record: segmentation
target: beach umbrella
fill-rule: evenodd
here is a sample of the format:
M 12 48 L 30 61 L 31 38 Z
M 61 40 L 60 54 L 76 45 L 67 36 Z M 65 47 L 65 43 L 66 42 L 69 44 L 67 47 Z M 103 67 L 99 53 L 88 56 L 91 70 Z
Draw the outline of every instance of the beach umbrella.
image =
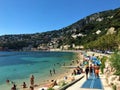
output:
M 92 59 L 93 64 L 98 65 L 102 64 L 101 63 L 101 62 L 97 57 L 93 56 L 92 56 L 91 61 Z
M 97 60 L 97 65 L 100 65 L 101 63 L 101 61 L 99 60 Z
M 102 64 L 101 63 L 101 61 L 97 59 L 98 60 L 93 60 L 93 64 L 98 65 Z
M 92 56 L 91 60 L 97 60 L 97 57 L 93 56 Z

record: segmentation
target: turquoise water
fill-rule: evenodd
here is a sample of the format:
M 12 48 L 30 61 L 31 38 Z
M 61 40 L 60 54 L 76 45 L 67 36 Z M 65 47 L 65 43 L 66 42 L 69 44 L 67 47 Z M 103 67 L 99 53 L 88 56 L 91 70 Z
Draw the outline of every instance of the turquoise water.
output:
M 56 71 L 59 74 L 65 71 L 61 66 L 62 65 L 65 63 L 70 63 L 71 60 L 75 59 L 75 54 L 71 52 L 0 52 L 0 86 L 1 90 L 10 90 L 12 84 L 6 84 L 6 80 L 9 79 L 11 81 L 15 82 L 18 86 L 18 87 L 23 84 L 22 83 L 24 80 L 29 86 L 29 77 L 33 74 L 35 77 L 35 83 L 38 84 L 40 82 L 44 82 L 42 81 L 46 80 L 51 77 L 49 72 L 50 68 L 52 71 L 54 67 Z

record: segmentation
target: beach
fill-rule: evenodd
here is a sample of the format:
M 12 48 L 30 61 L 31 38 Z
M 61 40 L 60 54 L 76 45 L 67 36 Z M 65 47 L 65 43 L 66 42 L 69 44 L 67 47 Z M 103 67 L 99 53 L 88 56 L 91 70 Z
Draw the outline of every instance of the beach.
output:
M 75 75 L 72 75 L 73 71 L 76 67 L 80 65 L 81 62 L 82 64 L 83 60 L 83 56 L 82 56 L 80 51 L 71 51 L 75 53 L 76 53 L 76 59 L 71 61 L 72 65 L 61 66 L 62 68 L 66 68 L 66 71 L 61 73 L 62 74 L 58 74 L 54 75 L 44 82 L 41 82 L 38 84 L 39 85 L 34 88 L 36 90 L 42 90 L 42 88 L 50 88 L 45 86 L 50 83 L 51 80 L 56 80 L 58 84 L 59 85 L 57 85 L 54 87 L 52 87 L 56 90 L 58 90 L 62 87 L 64 86 L 60 85 L 64 82 L 68 82 L 66 83 L 69 84 L 73 81 L 85 75 L 83 74 L 73 76 Z M 69 78 L 69 80 L 65 80 L 65 77 Z M 29 88 L 28 88 L 24 90 L 29 90 Z M 80 63 L 77 62 L 78 60 L 79 62 Z M 69 52 L 71 52 L 70 50 Z M 74 60 L 74 64 L 73 62 Z
M 53 57 L 53 54 L 56 54 L 56 58 L 55 56 L 54 58 L 50 56 L 49 58 L 49 52 L 46 53 L 46 52 L 41 52 L 44 53 L 45 53 L 44 55 L 46 54 L 48 56 L 44 58 L 38 58 L 41 57 L 41 54 L 38 53 L 40 52 L 25 53 L 27 52 L 18 53 L 20 52 L 15 52 L 11 54 L 11 52 L 10 52 L 6 54 L 5 52 L 6 56 L 7 57 L 0 57 L 4 60 L 8 60 L 7 59 L 10 61 L 9 59 L 11 58 L 12 62 L 14 59 L 14 63 L 15 63 L 20 62 L 19 63 L 18 65 L 6 65 L 5 67 L 5 65 L 0 68 L 2 73 L 3 70 L 5 72 L 3 73 L 4 77 L 7 77 L 4 79 L 3 77 L 3 83 L 5 83 L 6 79 L 8 79 L 10 80 L 10 84 L 0 84 L 0 87 L 4 89 L 2 90 L 10 90 L 10 89 L 12 86 L 11 81 L 12 83 L 12 81 L 16 83 L 18 90 L 22 90 L 22 86 L 21 86 L 24 81 L 26 82 L 28 89 L 30 85 L 30 75 L 32 75 L 33 74 L 35 78 L 35 86 L 39 87 L 44 85 L 53 79 L 56 80 L 54 79 L 58 80 L 58 77 L 60 81 L 60 79 L 64 79 L 64 76 L 68 76 L 71 73 L 72 69 L 68 68 L 61 67 L 65 64 L 64 63 L 65 61 L 66 66 L 69 66 L 71 62 L 71 61 L 79 59 L 79 54 L 78 56 L 79 52 L 75 53 L 77 52 L 75 50 L 74 55 L 72 54 L 73 52 L 72 50 L 72 53 L 66 53 L 69 51 L 63 51 L 58 53 L 54 52 L 50 53 Z M 56 74 L 54 74 L 51 76 L 50 77 L 49 72 L 50 68 L 52 71 L 53 67 L 53 64 L 56 63 L 55 67 L 56 71 Z M 41 71 L 41 69 L 44 69 L 43 66 L 40 65 L 45 63 L 46 66 L 44 67 L 52 67 L 45 70 Z M 16 62 L 16 58 L 17 57 L 17 58 L 21 58 L 23 61 L 19 60 Z M 7 76 L 10 75 L 14 76 L 13 79 Z M 58 61 L 54 62 L 52 61 L 56 61 L 54 60 L 56 59 L 61 61 L 58 63 Z M 63 63 L 61 66 L 58 64 L 61 63 Z M 18 78 L 20 79 L 12 80 L 16 78 Z M 35 55 L 34 59 L 33 56 L 30 55 Z M 44 79 L 40 77 L 44 77 L 46 79 Z M 41 59 L 42 59 L 42 61 L 38 61 Z M 47 60 L 51 59 L 51 61 L 49 61 Z M 76 66 L 75 64 L 74 62 L 74 66 Z M 25 67 L 25 69 L 22 69 L 23 68 Z M 13 63 L 11 62 L 10 62 L 11 64 Z M 50 62 L 52 63 L 50 64 L 49 64 Z M 46 71 L 48 72 L 43 72 Z M 14 56 L 15 56 L 16 56 L 15 58 Z M 22 72 L 20 71 L 22 70 Z M 6 73 L 5 75 L 4 73 Z M 31 74 L 29 74 L 30 72 Z M 4 56 L 4 53 L 3 54 Z M 76 56 L 77 55 L 77 58 Z M 30 69 L 27 69 L 28 68 Z M 32 73 L 31 72 L 32 70 Z M 40 73 L 42 74 L 39 74 Z
M 59 88 L 61 88 L 65 86 L 63 85 L 64 83 L 66 87 L 66 85 L 71 85 L 68 87 L 74 88 L 79 88 L 80 86 L 78 87 L 78 85 L 81 84 L 81 85 L 85 82 L 85 73 L 83 72 L 80 74 L 74 75 L 73 73 L 74 69 L 77 69 L 75 68 L 84 62 L 82 61 L 86 58 L 83 56 L 92 56 L 94 54 L 95 56 L 99 56 L 100 58 L 105 55 L 103 54 L 93 52 L 89 51 L 91 52 L 82 51 L 78 51 L 74 50 L 76 51 L 61 51 L 64 52 L 73 52 L 74 54 L 74 58 L 69 61 L 67 61 L 64 65 L 64 62 L 62 62 L 61 66 L 60 63 L 56 63 L 56 67 L 59 66 L 57 70 L 54 66 L 55 71 L 56 69 L 55 74 L 52 70 L 52 76 L 50 76 L 49 70 L 46 74 L 45 72 L 43 77 L 45 77 L 47 78 L 42 80 L 42 76 L 41 78 L 40 75 L 36 75 L 39 73 L 35 74 L 34 72 L 33 76 L 34 75 L 35 80 L 34 78 L 34 86 L 33 84 L 34 90 L 42 90 L 42 88 L 51 88 L 49 86 L 52 80 L 57 82 L 57 85 L 51 87 L 54 88 L 56 90 L 63 90 Z M 14 82 L 18 82 L 20 83 L 16 83 L 17 87 L 17 90 L 30 90 L 30 76 L 29 77 L 25 79 L 20 79 L 14 80 Z M 10 90 L 10 88 L 11 88 L 13 84 L 9 83 L 11 84 L 6 84 L 0 85 L 3 87 L 1 88 L 5 88 L 2 90 Z M 26 85 L 27 87 L 25 88 L 24 89 L 22 85 L 23 81 L 26 81 Z M 78 80 L 82 78 L 84 77 L 84 79 L 83 79 L 77 82 L 80 83 L 77 85 L 76 79 L 77 80 Z M 82 67 L 83 71 L 84 71 L 83 65 Z M 104 81 L 104 77 L 103 79 L 100 80 Z M 37 71 L 40 69 L 38 67 Z M 69 89 L 67 90 L 73 90 L 71 89 L 67 88 Z M 38 61 L 37 59 L 34 60 Z M 57 53 L 60 54 L 61 54 L 62 53 Z M 62 56 L 60 55 L 60 56 L 58 55 L 60 57 Z M 36 68 L 37 68 L 37 67 L 33 67 Z M 47 77 L 45 76 L 48 75 Z M 35 65 L 37 65 L 36 63 Z M 44 89 L 46 90 L 48 89 Z M 33 74 L 30 74 L 31 75 Z M 75 85 L 72 85 L 73 84 Z
M 70 76 L 74 77 L 74 80 L 73 81 L 69 81 L 67 85 L 63 86 L 62 87 L 64 88 L 60 88 L 59 89 L 60 85 L 56 88 L 57 87 L 54 88 L 53 86 L 54 90 L 112 90 L 112 87 L 107 83 L 105 74 L 102 74 L 100 71 L 99 75 L 99 79 L 96 78 L 97 81 L 94 82 L 94 84 L 98 85 L 102 85 L 98 88 L 97 86 L 97 88 L 93 88 L 89 87 L 90 88 L 85 88 L 81 87 L 86 83 L 84 82 L 87 82 L 85 73 L 84 72 L 78 75 L 73 75 L 75 76 L 71 75 L 72 71 L 74 68 L 70 69 L 72 70 L 69 70 L 69 72 L 65 74 L 64 72 L 63 75 L 60 77 L 56 79 L 59 80 L 63 80 L 63 78 L 65 75 L 69 77 L 72 77 Z M 73 67 L 80 65 L 80 63 L 83 63 L 83 60 L 86 58 L 83 56 L 93 56 L 93 55 L 100 58 L 98 59 L 100 59 L 104 56 L 110 57 L 108 56 L 110 55 L 95 52 L 89 51 L 85 52 L 87 51 L 83 51 L 81 55 L 81 51 L 75 51 L 73 52 L 77 52 L 78 56 L 79 64 L 75 64 L 71 67 Z M 42 90 L 42 87 L 41 89 L 42 86 L 38 86 L 40 87 L 35 88 L 35 90 Z M 90 76 L 89 74 L 89 79 L 91 79 Z M 90 83 L 93 83 L 93 79 L 92 82 Z M 85 68 L 86 67 L 82 68 L 85 69 Z M 89 64 L 91 64 L 90 62 Z M 46 88 L 45 90 L 47 90 Z
M 63 66 L 64 69 L 65 67 L 67 71 L 62 73 L 62 74 L 57 75 L 50 78 L 49 81 L 52 80 L 57 80 L 58 83 L 62 83 L 64 80 L 65 82 L 65 77 L 71 78 L 71 77 L 75 79 L 73 80 L 69 80 L 67 81 L 66 79 L 67 83 L 68 84 L 72 83 L 71 82 L 80 78 L 85 75 L 83 74 L 85 73 L 83 73 L 79 75 L 74 75 L 76 76 L 72 75 L 73 71 L 76 67 L 80 65 L 81 62 L 82 64 L 83 60 L 83 55 L 81 55 L 81 51 L 71 51 L 77 54 L 77 56 L 75 57 L 77 57 L 75 61 L 74 59 L 74 63 L 70 66 L 71 65 L 67 66 Z M 47 82 L 46 82 L 42 84 L 39 85 L 41 86 L 35 87 L 35 90 L 43 90 L 41 89 L 46 87 L 44 86 L 49 83 Z M 61 86 L 62 87 L 64 86 L 62 86 L 59 84 L 58 86 L 57 84 L 57 89 L 55 85 L 55 87 L 52 87 L 56 90 L 59 90 Z M 78 61 L 79 61 L 79 63 L 75 62 Z M 71 52 L 70 50 L 69 52 Z

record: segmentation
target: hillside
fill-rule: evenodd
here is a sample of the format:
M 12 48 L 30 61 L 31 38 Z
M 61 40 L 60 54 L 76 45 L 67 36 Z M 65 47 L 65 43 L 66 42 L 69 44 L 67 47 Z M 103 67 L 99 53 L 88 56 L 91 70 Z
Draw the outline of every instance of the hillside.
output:
M 110 10 L 96 13 L 86 17 L 64 28 L 57 30 L 50 31 L 41 33 L 29 34 L 12 35 L 8 35 L 0 36 L 0 44 L 1 50 L 10 50 L 8 49 L 17 50 L 23 50 L 31 48 L 46 49 L 61 48 L 61 46 L 64 50 L 63 46 L 67 45 L 69 48 L 67 49 L 71 49 L 74 47 L 72 46 L 84 45 L 84 47 L 89 49 L 93 48 L 102 49 L 115 49 L 119 47 L 119 43 L 120 43 L 118 39 L 120 35 L 119 36 L 120 26 L 120 8 L 118 8 L 114 10 Z M 109 39 L 106 39 L 106 37 L 109 38 L 114 37 L 114 41 L 113 39 L 112 42 L 108 43 L 104 43 Z M 110 44 L 112 43 L 116 44 L 109 47 Z M 100 43 L 100 39 L 105 42 Z M 99 46 L 102 45 L 102 48 L 96 46 Z M 105 40 L 102 40 L 103 36 Z M 98 43 L 95 45 L 93 44 Z

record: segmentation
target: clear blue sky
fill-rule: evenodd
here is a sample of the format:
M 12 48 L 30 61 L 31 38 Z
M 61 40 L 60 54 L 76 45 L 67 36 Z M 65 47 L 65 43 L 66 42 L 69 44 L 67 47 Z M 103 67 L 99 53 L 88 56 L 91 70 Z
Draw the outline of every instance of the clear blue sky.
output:
M 97 12 L 106 10 L 113 9 L 120 7 L 120 0 L 0 0 L 0 35 L 11 34 L 21 34 L 26 33 L 24 34 L 31 33 L 44 32 L 52 30 L 57 30 L 72 24 L 73 23 L 89 15 Z

